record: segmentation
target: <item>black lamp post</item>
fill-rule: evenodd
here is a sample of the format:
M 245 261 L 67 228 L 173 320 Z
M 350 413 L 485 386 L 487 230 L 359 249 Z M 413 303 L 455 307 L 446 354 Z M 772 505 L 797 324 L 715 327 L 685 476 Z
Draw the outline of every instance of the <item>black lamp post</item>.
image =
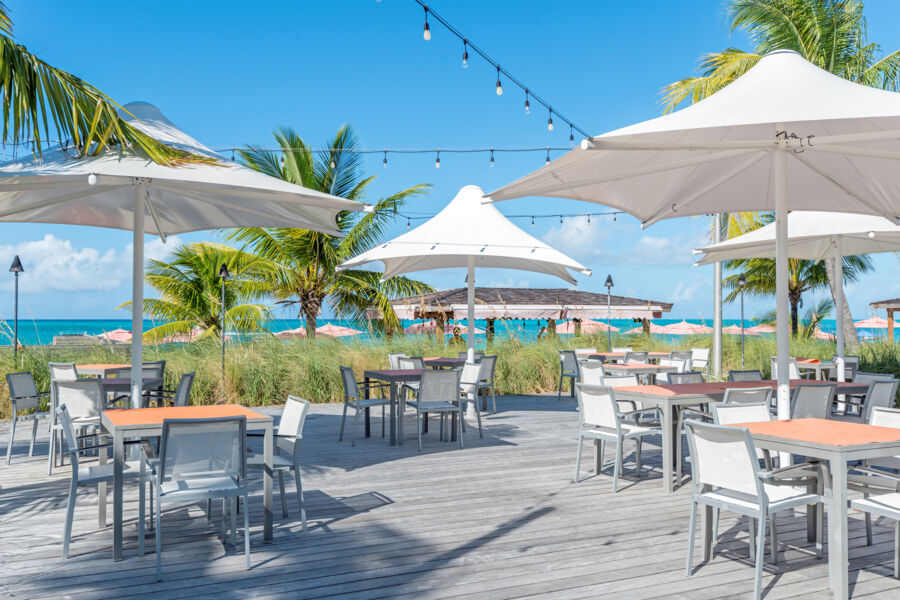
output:
M 25 271 L 18 255 L 16 255 L 9 269 L 10 272 L 14 273 L 15 284 L 14 285 L 14 350 L 14 364 L 16 369 L 18 369 L 17 353 L 18 347 L 18 284 L 19 274 Z
M 231 276 L 225 263 L 222 263 L 219 273 L 219 277 L 221 281 L 221 296 L 220 331 L 222 350 L 222 379 L 223 399 L 227 399 L 225 369 L 225 340 L 226 326 L 225 321 L 226 317 L 225 296 L 225 286 L 226 282 Z
M 740 289 L 741 322 L 741 368 L 744 369 L 744 289 L 747 282 L 744 274 L 742 272 L 738 278 L 738 282 Z
M 608 345 L 608 352 L 611 352 L 611 290 L 614 284 L 611 275 L 608 275 L 604 285 L 607 289 L 607 300 L 608 310 L 607 323 L 608 327 L 607 331 Z

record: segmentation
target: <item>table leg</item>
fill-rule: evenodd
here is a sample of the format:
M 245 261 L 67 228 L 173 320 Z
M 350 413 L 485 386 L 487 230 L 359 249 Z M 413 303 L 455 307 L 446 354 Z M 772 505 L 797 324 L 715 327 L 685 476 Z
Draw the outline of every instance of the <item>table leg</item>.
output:
M 364 410 L 365 424 L 365 437 L 367 438 L 371 436 L 370 417 L 370 407 L 366 407 Z
M 98 526 L 102 528 L 106 528 L 107 518 L 107 483 L 105 481 L 98 483 Z M 99 464 L 103 465 L 107 463 L 108 448 L 101 448 L 98 450 Z M 107 436 L 98 436 L 98 443 L 102 445 L 107 442 Z
M 708 562 L 711 560 L 712 548 L 714 540 L 714 536 L 713 525 L 714 521 L 713 516 L 713 508 L 708 505 L 704 505 L 702 509 L 703 511 L 703 530 L 704 534 L 703 541 L 703 561 Z
M 370 437 L 370 410 L 367 406 L 364 411 L 364 422 L 365 436 L 366 438 Z M 370 397 L 369 379 L 364 377 L 364 399 L 369 401 Z
M 113 494 L 113 520 L 114 522 L 113 559 L 117 561 L 122 560 L 123 556 L 123 480 L 124 454 L 124 439 L 123 432 L 117 428 L 114 433 L 114 441 Z
M 398 444 L 398 429 L 397 414 L 398 410 L 397 403 L 397 387 L 395 383 L 390 382 L 390 445 L 394 446 Z
M 670 494 L 674 492 L 674 475 L 673 471 L 674 457 L 674 446 L 675 442 L 673 434 L 673 428 L 675 427 L 674 408 L 670 405 L 666 404 L 661 407 L 662 417 L 662 447 L 663 451 L 662 472 L 665 493 Z
M 273 484 L 273 426 L 271 422 L 266 425 L 264 440 L 264 507 L 264 541 L 268 543 L 272 541 L 273 537 L 273 515 L 272 506 Z
M 832 492 L 831 505 L 828 515 L 828 541 L 829 577 L 834 597 L 839 600 L 846 600 L 849 595 L 848 572 L 849 562 L 848 553 L 847 478 L 847 460 L 842 456 L 830 460 L 832 484 Z

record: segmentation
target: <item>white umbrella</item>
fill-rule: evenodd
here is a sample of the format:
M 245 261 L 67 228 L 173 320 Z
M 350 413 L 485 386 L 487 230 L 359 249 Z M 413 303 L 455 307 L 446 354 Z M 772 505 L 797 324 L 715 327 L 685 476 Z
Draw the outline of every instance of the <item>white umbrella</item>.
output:
M 130 114 L 121 114 L 136 127 L 171 146 L 219 160 L 214 164 L 190 164 L 178 167 L 162 166 L 136 155 L 121 155 L 114 150 L 80 159 L 76 153 L 62 149 L 46 152 L 39 158 L 31 157 L 0 165 L 0 222 L 36 222 L 95 226 L 133 231 L 132 369 L 139 374 L 142 361 L 144 233 L 157 234 L 164 240 L 167 235 L 192 231 L 238 226 L 279 226 L 312 229 L 338 235 L 335 218 L 339 211 L 365 209 L 361 204 L 291 184 L 226 161 L 176 127 L 155 107 L 146 103 L 132 103 L 124 107 Z M 137 407 L 141 401 L 142 381 L 137 376 L 132 383 L 132 403 Z
M 631 213 L 647 225 L 664 218 L 750 210 L 775 211 L 776 247 L 776 287 L 779 417 L 789 416 L 787 278 L 787 210 L 823 210 L 897 217 L 900 207 L 900 94 L 863 86 L 827 73 L 791 51 L 776 51 L 764 57 L 744 75 L 715 94 L 680 111 L 583 141 L 580 148 L 492 194 L 493 201 L 531 195 L 572 198 L 599 203 Z
M 824 212 L 793 212 L 787 217 L 787 251 L 790 258 L 813 260 L 817 261 L 831 256 L 835 258 L 836 318 L 836 336 L 837 354 L 842 359 L 844 355 L 843 314 L 844 299 L 841 268 L 843 257 L 863 254 L 900 251 L 900 227 L 894 222 L 878 216 Z M 773 258 L 776 254 L 775 244 L 776 232 L 773 223 L 737 237 L 693 251 L 703 255 L 696 264 L 703 265 L 721 261 L 743 258 Z M 843 370 L 839 364 L 837 370 L 839 380 L 843 380 Z
M 520 229 L 492 205 L 483 203 L 484 193 L 480 186 L 470 185 L 462 188 L 451 202 L 436 215 L 415 229 L 343 263 L 340 268 L 352 268 L 373 262 L 384 263 L 384 279 L 411 272 L 447 268 L 468 268 L 467 338 L 470 357 L 474 351 L 474 310 L 475 268 L 499 268 L 525 270 L 557 276 L 573 284 L 577 282 L 568 270 L 590 275 L 591 271 L 581 264 Z

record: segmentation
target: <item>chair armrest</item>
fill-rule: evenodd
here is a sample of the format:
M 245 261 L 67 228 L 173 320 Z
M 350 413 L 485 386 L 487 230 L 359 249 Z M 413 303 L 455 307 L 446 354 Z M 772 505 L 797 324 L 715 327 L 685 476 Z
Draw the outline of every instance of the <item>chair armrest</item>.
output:
M 822 467 L 822 463 L 811 463 L 807 462 L 787 466 L 782 468 L 758 472 L 758 478 L 769 481 L 784 478 L 792 478 L 792 473 L 804 474 L 808 475 L 810 469 L 814 469 L 821 473 Z
M 900 474 L 896 474 L 868 467 L 858 466 L 854 466 L 849 469 L 851 471 L 856 471 L 888 479 L 900 483 Z
M 706 419 L 713 420 L 713 415 L 704 411 L 698 409 L 688 408 L 682 408 L 681 412 L 683 416 L 686 412 L 687 413 L 695 414 L 701 417 Z
M 655 413 L 659 416 L 661 416 L 660 408 L 657 407 L 647 408 L 636 410 L 619 413 L 623 416 L 627 416 L 643 414 L 648 413 Z

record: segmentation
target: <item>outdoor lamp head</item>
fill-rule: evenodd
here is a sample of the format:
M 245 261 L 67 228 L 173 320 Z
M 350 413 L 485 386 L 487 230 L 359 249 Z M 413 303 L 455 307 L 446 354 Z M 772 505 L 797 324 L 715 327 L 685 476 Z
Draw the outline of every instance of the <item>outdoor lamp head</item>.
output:
M 218 274 L 221 279 L 226 280 L 230 278 L 231 276 L 228 270 L 226 263 L 223 263 Z
M 743 273 L 739 276 L 738 281 L 738 285 L 742 288 L 745 286 L 747 282 L 744 274 Z
M 613 287 L 613 281 L 611 277 L 611 275 L 608 275 L 604 285 L 608 288 L 608 289 Z
M 9 269 L 10 272 L 17 273 L 21 273 L 25 271 L 18 255 L 16 255 Z

